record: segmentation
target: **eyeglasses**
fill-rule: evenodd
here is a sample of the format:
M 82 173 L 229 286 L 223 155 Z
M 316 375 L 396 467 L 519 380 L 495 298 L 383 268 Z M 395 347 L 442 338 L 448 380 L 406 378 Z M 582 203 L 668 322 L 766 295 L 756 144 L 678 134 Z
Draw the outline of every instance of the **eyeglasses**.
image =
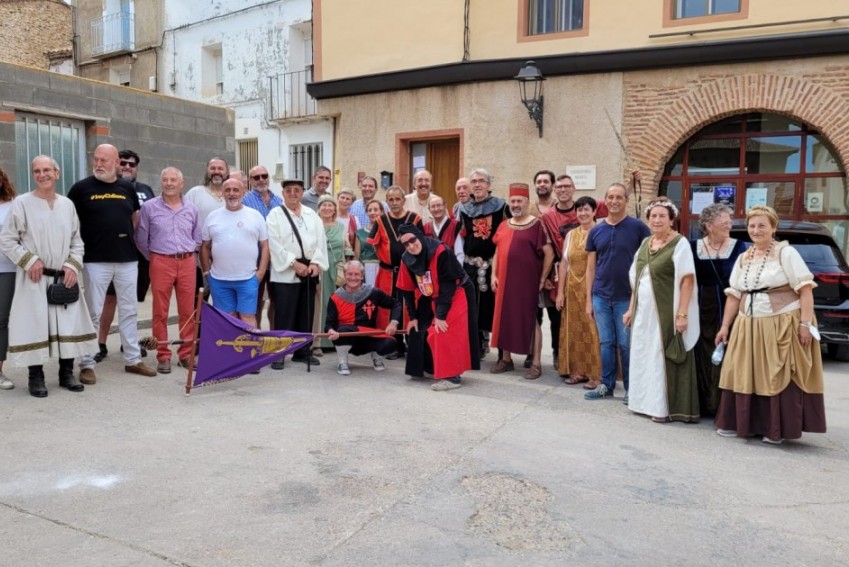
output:
M 473 185 L 480 184 L 488 184 L 488 181 L 484 178 L 480 178 L 482 179 L 471 179 L 470 183 Z
M 258 181 L 261 179 L 266 180 L 269 178 L 269 174 L 265 173 L 266 174 L 260 174 L 251 176 L 251 177 L 254 181 Z
M 137 162 L 122 160 L 119 162 L 121 167 L 127 167 L 136 168 L 137 166 Z
M 406 241 L 402 241 L 401 243 L 405 248 L 409 248 L 417 242 L 418 242 L 418 238 L 414 237 Z

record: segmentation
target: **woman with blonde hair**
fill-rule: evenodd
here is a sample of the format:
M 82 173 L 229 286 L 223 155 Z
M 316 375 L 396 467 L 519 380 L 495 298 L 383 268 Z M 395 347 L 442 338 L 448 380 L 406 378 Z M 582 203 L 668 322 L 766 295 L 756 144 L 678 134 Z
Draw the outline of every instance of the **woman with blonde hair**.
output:
M 779 444 L 785 439 L 799 439 L 804 431 L 822 433 L 826 431 L 821 353 L 813 306 L 813 276 L 798 252 L 785 241 L 775 241 L 779 218 L 772 207 L 758 205 L 747 212 L 747 230 L 753 244 L 748 251 L 740 255 L 731 273 L 722 325 L 716 335 L 715 344 L 727 343 L 720 381 L 721 398 L 715 421 L 718 435 L 729 437 L 761 436 L 764 443 Z

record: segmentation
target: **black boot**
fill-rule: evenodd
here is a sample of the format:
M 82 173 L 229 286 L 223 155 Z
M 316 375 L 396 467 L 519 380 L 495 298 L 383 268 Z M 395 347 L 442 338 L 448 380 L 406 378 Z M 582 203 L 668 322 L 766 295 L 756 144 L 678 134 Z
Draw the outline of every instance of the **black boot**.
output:
M 79 392 L 84 390 L 84 385 L 80 383 L 73 373 L 73 359 L 60 359 L 59 376 L 59 386 L 74 392 Z
M 45 379 L 43 371 L 43 367 L 39 365 L 39 366 L 28 366 L 29 374 L 29 391 L 32 396 L 42 398 L 47 396 L 48 392 L 45 383 Z

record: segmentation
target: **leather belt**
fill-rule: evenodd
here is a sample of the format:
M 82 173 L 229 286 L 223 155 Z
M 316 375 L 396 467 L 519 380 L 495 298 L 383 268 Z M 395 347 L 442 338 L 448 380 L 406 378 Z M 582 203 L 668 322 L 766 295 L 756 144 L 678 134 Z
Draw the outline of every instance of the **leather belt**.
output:
M 155 253 L 155 254 L 166 257 L 176 259 L 183 259 L 193 257 L 195 253 L 193 252 L 184 252 L 180 253 L 170 254 Z

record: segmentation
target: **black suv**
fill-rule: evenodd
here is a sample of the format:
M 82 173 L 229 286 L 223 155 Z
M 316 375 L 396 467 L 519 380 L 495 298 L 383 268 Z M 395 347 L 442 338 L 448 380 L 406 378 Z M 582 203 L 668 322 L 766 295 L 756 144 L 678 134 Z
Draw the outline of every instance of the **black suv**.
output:
M 817 325 L 821 335 L 821 344 L 825 346 L 829 356 L 841 361 L 849 361 L 849 267 L 831 234 L 824 226 L 814 223 L 790 221 L 780 221 L 776 235 L 776 240 L 786 240 L 798 251 L 812 273 L 818 285 L 813 291 Z M 745 220 L 734 220 L 731 232 L 731 237 L 750 242 Z

